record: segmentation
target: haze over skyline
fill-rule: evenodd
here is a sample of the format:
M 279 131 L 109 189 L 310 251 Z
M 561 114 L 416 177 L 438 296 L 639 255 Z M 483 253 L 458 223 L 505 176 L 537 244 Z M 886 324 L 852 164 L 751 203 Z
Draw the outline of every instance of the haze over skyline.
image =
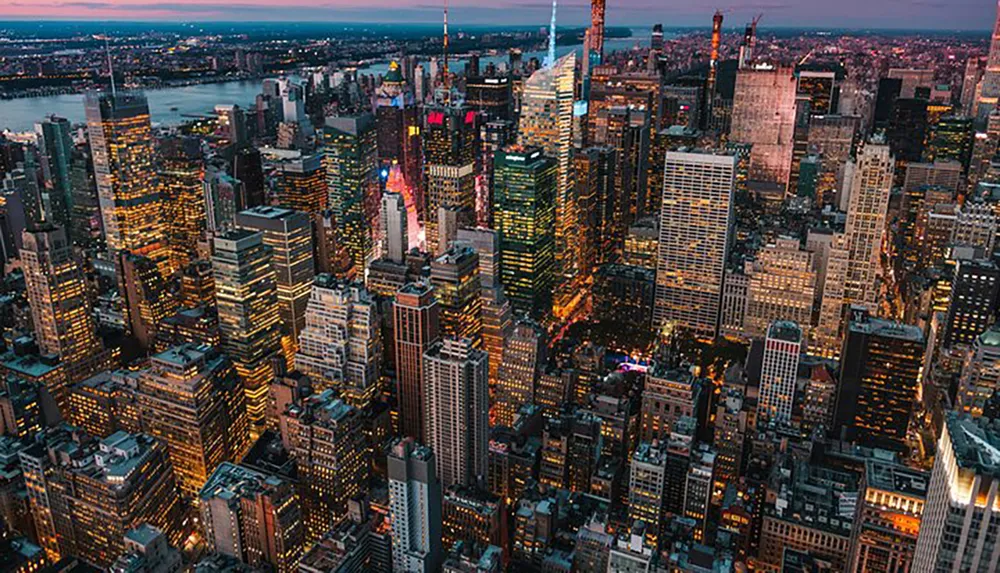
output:
M 738 27 L 757 13 L 764 13 L 764 27 L 869 28 L 964 30 L 989 30 L 996 5 L 990 0 L 845 0 L 828 3 L 815 0 L 717 0 L 713 3 L 684 0 L 621 0 L 608 3 L 608 25 L 645 25 L 658 21 L 667 26 L 704 25 L 716 8 L 724 12 L 727 27 Z M 438 21 L 442 4 L 423 0 L 294 0 L 281 4 L 269 0 L 14 0 L 0 7 L 0 20 L 141 20 L 232 21 L 299 21 L 425 23 Z M 453 0 L 450 7 L 453 25 L 545 25 L 552 4 L 545 0 L 499 0 L 489 5 L 477 0 Z M 559 21 L 562 26 L 586 25 L 590 4 L 585 0 L 563 0 L 559 5 Z

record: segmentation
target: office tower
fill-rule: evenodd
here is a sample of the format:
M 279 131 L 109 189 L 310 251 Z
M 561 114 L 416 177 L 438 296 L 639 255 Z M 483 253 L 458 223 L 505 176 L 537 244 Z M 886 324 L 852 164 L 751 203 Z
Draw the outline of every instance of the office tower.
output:
M 72 158 L 70 171 L 71 203 L 69 234 L 83 246 L 91 246 L 101 239 L 101 215 L 93 163 L 91 159 L 92 153 L 88 144 L 80 144 L 75 146 L 72 152 Z
M 235 214 L 240 211 L 245 200 L 245 187 L 241 181 L 232 177 L 217 166 L 210 163 L 206 168 L 203 184 L 203 189 L 205 209 L 205 228 L 209 237 L 224 233 L 233 229 L 235 225 Z
M 48 206 L 47 219 L 66 229 L 71 230 L 71 215 L 73 208 L 73 184 L 71 177 L 74 147 L 71 132 L 71 126 L 69 120 L 52 115 L 41 122 L 35 124 L 35 132 L 41 159 L 41 164 Z
M 306 544 L 313 543 L 347 514 L 349 500 L 366 492 L 369 475 L 369 461 L 362 424 L 362 412 L 335 397 L 333 390 L 326 390 L 290 404 L 281 415 L 282 440 L 285 447 L 294 459 L 300 486 L 299 497 L 304 516 Z
M 404 199 L 402 194 L 387 192 L 382 195 L 381 207 L 382 236 L 385 242 L 385 246 L 382 251 L 385 258 L 396 263 L 404 263 L 405 255 L 409 250 L 409 238 L 407 224 L 407 213 Z
M 71 382 L 83 379 L 91 373 L 96 357 L 103 349 L 95 331 L 83 268 L 73 254 L 71 245 L 63 228 L 47 224 L 33 230 L 26 230 L 23 234 L 20 256 L 24 273 L 25 286 L 37 343 L 43 354 L 57 355 L 64 364 Z M 66 404 L 62 388 L 48 388 L 62 409 Z
M 154 355 L 149 367 L 139 372 L 136 395 L 144 431 L 166 444 L 180 488 L 185 496 L 193 500 L 209 475 L 221 462 L 238 460 L 250 446 L 249 426 L 246 410 L 246 400 L 229 359 L 207 345 L 185 344 Z
M 930 163 L 907 163 L 902 187 L 903 203 L 903 215 L 900 224 L 901 229 L 900 233 L 905 240 L 907 249 L 904 255 L 907 260 L 915 263 L 919 262 L 919 252 L 922 245 L 920 236 L 917 231 L 921 223 L 926 224 L 927 215 L 936 203 L 952 203 L 959 190 L 962 174 L 961 164 L 956 161 L 941 160 Z
M 100 373 L 69 387 L 69 397 L 70 409 L 67 421 L 90 435 L 103 438 L 121 430 L 132 433 L 141 432 L 141 410 L 138 400 L 136 384 L 122 371 Z
M 789 183 L 793 146 L 793 134 L 796 111 L 796 82 L 792 69 L 779 67 L 775 68 L 741 69 L 737 74 L 735 93 L 733 97 L 732 123 L 730 139 L 735 142 L 752 144 L 749 177 L 751 181 L 775 183 L 784 191 Z
M 179 307 L 179 301 L 169 292 L 169 284 L 159 272 L 156 261 L 144 256 L 124 252 L 121 256 L 120 273 L 124 287 L 122 294 L 125 301 L 126 324 L 130 333 L 137 341 L 142 349 L 147 350 L 153 348 L 161 322 L 176 313 Z
M 855 138 L 860 128 L 861 117 L 855 116 L 825 115 L 809 117 L 808 140 L 808 148 L 810 152 L 818 154 L 820 163 L 817 179 L 816 195 L 818 204 L 832 202 L 835 193 L 839 192 L 842 187 L 841 170 L 850 157 L 854 146 Z
M 199 509 L 207 546 L 210 551 L 232 557 L 252 567 L 268 566 L 278 573 L 293 573 L 298 571 L 298 560 L 304 548 L 303 521 L 299 501 L 292 482 L 280 476 L 265 474 L 243 466 L 226 462 L 217 467 L 199 493 Z
M 125 532 L 145 522 L 161 530 L 173 544 L 185 537 L 184 512 L 165 445 L 145 434 L 116 433 L 98 442 L 72 428 L 64 426 L 47 430 L 29 447 L 19 452 L 21 470 L 24 476 L 39 543 L 53 563 L 64 557 L 76 557 L 99 567 L 107 567 L 124 551 Z
M 266 203 L 266 181 L 263 172 L 261 154 L 255 147 L 244 147 L 233 154 L 231 165 L 232 176 L 243 183 L 243 201 L 239 210 L 255 207 Z
M 994 571 L 998 556 L 996 543 L 983 543 L 988 531 L 997 529 L 1000 515 L 993 511 L 994 486 L 998 469 L 995 453 L 1000 445 L 993 422 L 986 418 L 971 419 L 961 414 L 948 411 L 938 440 L 934 465 L 932 470 L 911 569 L 916 572 L 956 570 L 974 572 Z
M 692 536 L 695 541 L 700 542 L 704 540 L 706 528 L 708 521 L 711 498 L 714 486 L 716 454 L 707 447 L 703 445 L 691 453 L 691 460 L 686 478 L 683 511 L 684 517 L 694 520 L 696 524 Z
M 508 146 L 515 143 L 517 124 L 510 120 L 485 121 L 480 128 L 480 140 L 482 175 L 484 184 L 477 194 L 476 204 L 477 216 L 477 224 L 489 228 L 495 228 L 494 217 L 495 201 L 494 197 L 495 165 L 495 154 Z
M 670 322 L 705 338 L 713 338 L 717 333 L 723 274 L 729 241 L 736 167 L 736 156 L 696 153 L 668 152 L 665 157 L 664 185 L 661 211 L 656 293 L 653 317 L 653 328 L 661 328 Z
M 312 225 L 307 214 L 277 207 L 259 206 L 236 214 L 236 224 L 239 228 L 262 233 L 263 244 L 270 248 L 270 260 L 274 273 L 277 291 L 279 313 L 284 334 L 293 346 L 305 325 L 305 313 L 314 276 Z
M 744 330 L 749 337 L 764 337 L 772 322 L 779 320 L 788 320 L 796 323 L 807 330 L 812 323 L 812 313 L 816 284 L 813 253 L 801 248 L 797 238 L 779 237 L 774 241 L 758 251 L 756 259 L 750 265 L 750 272 Z
M 495 425 L 513 426 L 516 416 L 522 405 L 534 403 L 535 388 L 545 360 L 546 338 L 544 330 L 536 323 L 523 319 L 515 325 L 510 336 L 505 342 L 502 362 L 498 374 L 499 380 L 494 392 L 494 402 L 492 406 L 492 416 Z
M 375 120 L 377 132 L 378 156 L 383 168 L 392 165 L 399 165 L 406 186 L 415 204 L 420 205 L 422 200 L 421 151 L 421 130 L 418 103 L 414 93 L 396 62 L 390 62 L 389 69 L 375 94 Z
M 379 196 L 377 142 L 377 135 L 374 118 L 369 113 L 355 116 L 329 117 L 323 130 L 325 154 L 324 158 L 328 188 L 329 203 L 337 229 L 337 243 L 346 249 L 355 276 L 362 277 L 369 262 L 375 257 L 373 230 L 378 227 Z
M 214 239 L 215 252 L 212 259 L 222 348 L 233 361 L 246 394 L 247 410 L 252 429 L 263 426 L 268 385 L 274 373 L 271 359 L 281 351 L 281 323 L 275 275 L 271 259 L 271 250 L 263 243 L 263 233 L 237 229 Z
M 834 423 L 836 433 L 846 431 L 847 435 L 865 443 L 876 444 L 883 448 L 904 449 L 914 404 L 919 394 L 926 342 L 920 328 L 871 317 L 862 308 L 852 307 L 852 315 L 845 338 Z
M 738 479 L 743 474 L 744 452 L 745 443 L 748 432 L 748 411 L 744 409 L 745 397 L 744 392 L 739 388 L 730 386 L 723 389 L 717 406 L 714 427 L 714 442 L 717 452 L 715 471 L 717 479 L 725 483 Z
M 510 120 L 512 107 L 512 88 L 509 76 L 480 76 L 479 74 L 466 77 L 466 92 L 465 102 L 469 107 L 478 112 L 484 113 L 489 120 Z
M 392 560 L 394 573 L 430 573 L 437 570 L 442 559 L 442 514 L 442 489 L 435 470 L 435 457 L 432 449 L 417 444 L 411 439 L 404 439 L 394 444 L 388 456 L 389 503 L 392 532 Z
M 122 251 L 149 257 L 156 262 L 164 275 L 169 274 L 170 268 L 165 241 L 167 221 L 163 217 L 163 203 L 159 186 L 149 184 L 155 180 L 153 139 L 147 101 L 142 93 L 92 93 L 87 95 L 85 102 L 88 129 L 102 217 L 109 258 L 117 265 Z
M 182 269 L 180 284 L 180 303 L 182 307 L 187 308 L 203 307 L 208 308 L 215 308 L 215 284 L 211 262 L 206 260 L 199 260 L 191 263 Z
M 551 288 L 553 292 L 553 311 L 557 317 L 565 317 L 575 307 L 580 268 L 575 247 L 578 240 L 578 212 L 573 191 L 572 156 L 573 112 L 576 54 L 572 52 L 538 71 L 525 81 L 519 123 L 519 142 L 523 147 L 539 147 L 544 155 L 555 160 L 556 170 L 555 195 L 555 217 L 554 274 L 556 279 Z M 508 292 L 513 301 L 518 301 L 513 292 Z
M 646 217 L 629 226 L 624 245 L 624 255 L 622 261 L 625 265 L 644 268 L 656 272 L 659 233 L 659 221 L 652 217 Z
M 655 296 L 655 270 L 639 267 L 611 263 L 599 266 L 594 274 L 592 289 L 593 301 L 593 317 L 599 321 L 607 321 L 630 328 L 641 325 L 639 328 L 646 328 L 653 309 Z
M 378 394 L 383 348 L 380 313 L 376 302 L 361 283 L 341 281 L 328 274 L 320 274 L 315 278 L 305 316 L 305 326 L 299 338 L 299 350 L 295 357 L 295 368 L 310 377 L 316 389 L 336 388 L 351 406 L 364 409 Z
M 646 384 L 643 390 L 639 427 L 639 439 L 645 442 L 665 442 L 669 437 L 676 423 L 683 417 L 703 418 L 705 414 L 704 408 L 708 403 L 708 394 L 711 383 L 706 379 L 697 377 L 689 369 L 675 368 L 670 364 L 656 362 L 648 371 Z
M 9 375 L 0 379 L 0 435 L 7 436 L 17 439 L 31 439 L 41 430 L 44 419 L 42 402 L 45 398 L 46 390 L 35 384 L 13 375 Z M 4 517 L 5 511 L 0 513 L 0 518 Z
M 839 90 L 836 79 L 836 72 L 824 70 L 800 70 L 797 75 L 797 94 L 808 98 L 810 103 L 809 108 L 810 115 L 824 116 L 836 113 Z
M 206 204 L 203 186 L 205 168 L 200 146 L 201 142 L 198 138 L 188 137 L 181 139 L 169 139 L 162 142 L 159 175 L 162 190 L 163 214 L 166 224 L 166 240 L 171 259 L 171 269 L 181 269 L 199 256 L 198 245 L 205 240 L 206 224 Z
M 943 344 L 944 348 L 951 348 L 957 345 L 970 346 L 994 323 L 1000 290 L 1000 271 L 993 260 L 960 260 L 954 272 L 951 289 L 951 300 L 945 325 Z
M 988 117 L 997 107 L 998 101 L 1000 101 L 1000 5 L 998 10 L 994 24 L 990 48 L 985 70 L 983 74 L 974 111 L 971 115 L 981 124 L 985 124 Z
M 494 216 L 500 239 L 500 280 L 514 309 L 540 319 L 546 316 L 553 307 L 552 292 L 557 285 L 555 251 L 556 200 L 558 180 L 557 165 L 553 160 L 543 156 L 540 148 L 526 148 L 497 152 L 495 160 Z
M 425 352 L 439 339 L 440 327 L 440 309 L 432 286 L 415 283 L 404 286 L 397 294 L 393 306 L 393 317 L 395 344 L 395 360 L 397 379 L 397 397 L 399 405 L 399 430 L 402 435 L 420 438 L 425 437 L 425 386 L 423 358 Z
M 963 166 L 963 172 L 967 172 L 970 166 L 975 133 L 972 119 L 958 116 L 948 116 L 940 119 L 931 127 L 927 137 L 927 143 L 924 150 L 924 160 L 930 162 L 944 160 L 958 161 Z
M 238 105 L 232 104 L 228 105 L 216 105 L 214 109 L 217 116 L 217 120 L 225 141 L 236 149 L 244 148 L 248 143 L 248 137 L 245 111 Z
M 757 419 L 790 421 L 794 404 L 799 360 L 803 344 L 803 333 L 798 324 L 788 321 L 775 321 L 770 325 L 764 342 L 764 350 L 760 378 L 760 393 L 757 409 Z
M 434 289 L 440 310 L 440 335 L 445 338 L 467 339 L 476 347 L 480 347 L 482 338 L 482 315 L 481 282 L 479 267 L 479 258 L 476 250 L 467 244 L 455 244 L 431 262 L 430 282 Z M 441 455 L 435 448 L 436 455 Z
M 958 385 L 955 409 L 969 413 L 975 417 L 982 416 L 990 399 L 1000 387 L 1000 325 L 994 323 L 990 328 L 977 336 L 965 358 Z
M 923 156 L 928 127 L 928 103 L 926 99 L 919 98 L 915 99 L 900 98 L 894 102 L 888 124 L 886 128 L 886 139 L 893 155 L 898 161 L 919 162 Z
M 487 353 L 474 349 L 470 340 L 447 337 L 430 347 L 424 355 L 426 431 L 428 445 L 435 452 L 436 472 L 443 487 L 475 485 L 487 475 L 487 449 L 489 438 L 489 398 Z
M 330 194 L 327 187 L 327 176 L 324 163 L 324 155 L 316 154 L 284 161 L 277 165 L 278 176 L 276 182 L 278 204 L 285 208 L 315 215 L 323 212 L 328 207 Z M 256 205 L 247 204 L 241 205 L 243 210 L 261 205 L 261 203 Z
M 147 524 L 142 524 L 128 531 L 124 538 L 124 552 L 111 565 L 108 570 L 114 573 L 122 573 L 130 571 L 144 571 L 154 573 L 182 570 L 183 560 L 181 552 L 170 545 L 167 539 L 159 529 Z
M 630 466 L 628 502 L 628 516 L 630 521 L 640 521 L 646 524 L 645 535 L 648 542 L 655 544 L 658 538 L 664 517 L 665 489 L 665 482 L 667 478 L 667 452 L 664 444 L 641 442 L 633 454 Z
M 591 19 L 590 26 L 586 33 L 586 50 L 584 66 L 588 73 L 592 66 L 602 64 L 604 53 L 604 43 L 606 0 L 591 0 Z
M 439 254 L 449 247 L 447 242 L 442 240 L 439 226 L 440 210 L 467 217 L 471 221 L 475 214 L 478 138 L 477 113 L 457 101 L 450 104 L 437 104 L 426 107 L 423 124 L 423 149 L 424 165 L 423 186 L 424 196 L 423 219 L 426 237 L 426 251 L 433 254 Z
M 576 153 L 574 161 L 577 191 L 581 217 L 580 254 L 582 264 L 587 268 L 591 268 L 602 262 L 613 262 L 616 247 L 621 239 L 620 232 L 615 215 L 619 198 L 615 188 L 615 181 L 617 153 L 613 147 L 591 147 Z
M 864 305 L 873 311 L 876 307 L 878 296 L 878 278 L 881 274 L 880 258 L 886 229 L 886 219 L 894 171 L 893 158 L 887 145 L 872 140 L 859 152 L 851 187 L 845 233 L 849 254 L 844 287 L 846 303 Z
M 870 459 L 865 461 L 865 477 L 866 485 L 860 509 L 856 518 L 857 542 L 853 551 L 853 571 L 867 571 L 882 573 L 904 570 L 913 570 L 913 559 L 924 510 L 930 477 L 928 473 L 888 461 Z
M 705 100 L 706 120 L 710 121 L 713 116 L 713 107 L 715 102 L 718 71 L 719 50 L 721 42 L 722 28 L 724 17 L 721 11 L 717 10 L 713 16 L 713 21 L 709 67 L 704 96 Z

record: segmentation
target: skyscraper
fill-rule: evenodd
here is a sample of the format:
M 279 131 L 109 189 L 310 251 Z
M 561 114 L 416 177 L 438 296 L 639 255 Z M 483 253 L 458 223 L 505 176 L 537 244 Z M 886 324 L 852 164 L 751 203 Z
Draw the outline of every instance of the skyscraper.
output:
M 724 270 L 729 242 L 729 231 L 733 215 L 732 205 L 737 161 L 735 156 L 698 153 L 668 152 L 665 157 L 664 185 L 660 218 L 660 235 L 653 323 L 655 329 L 672 322 L 702 337 L 711 338 L 717 333 Z
M 238 460 L 251 445 L 245 397 L 230 360 L 208 345 L 185 344 L 154 355 L 149 366 L 138 374 L 136 396 L 144 431 L 166 444 L 181 491 L 190 501 L 194 500 L 205 481 L 221 462 Z
M 380 314 L 376 302 L 361 283 L 340 281 L 328 274 L 320 274 L 314 281 L 305 317 L 305 327 L 299 338 L 299 350 L 295 357 L 295 368 L 311 377 L 314 385 L 317 389 L 336 388 L 351 406 L 363 408 L 373 400 L 378 391 L 383 349 Z
M 446 338 L 467 339 L 476 347 L 480 347 L 482 338 L 482 315 L 481 282 L 479 268 L 479 257 L 475 249 L 467 244 L 456 243 L 431 262 L 430 282 L 434 289 L 440 308 L 440 323 L 441 335 Z M 435 449 L 436 454 L 441 454 Z
M 57 355 L 66 366 L 70 382 L 81 380 L 92 372 L 97 354 L 102 350 L 93 321 L 83 269 L 73 254 L 71 245 L 63 229 L 50 224 L 46 224 L 36 229 L 26 230 L 23 235 L 20 255 L 24 272 L 26 292 L 37 342 L 42 353 Z M 61 407 L 65 406 L 66 396 L 61 388 L 48 388 Z
M 758 420 L 765 419 L 779 421 L 787 421 L 791 420 L 796 388 L 798 365 L 803 343 L 803 333 L 798 324 L 788 321 L 776 321 L 770 325 L 765 339 L 760 379 L 760 395 L 757 407 Z
M 863 500 L 859 500 L 860 509 L 856 518 L 857 543 L 853 552 L 854 557 L 852 570 L 885 573 L 902 570 L 915 571 L 912 567 L 914 554 L 924 512 L 930 476 L 926 472 L 890 462 L 871 458 L 865 462 L 865 487 Z
M 575 246 L 578 240 L 578 212 L 575 199 L 572 169 L 573 109 L 576 76 L 576 52 L 572 52 L 536 71 L 524 83 L 519 128 L 519 143 L 525 147 L 539 147 L 546 156 L 555 160 L 556 168 L 555 197 L 555 240 L 554 253 L 556 282 L 552 285 L 554 312 L 558 317 L 565 317 L 574 307 L 580 269 Z
M 948 349 L 956 345 L 964 345 L 969 346 L 994 323 L 1000 290 L 1000 271 L 993 260 L 960 260 L 954 272 L 951 290 L 951 297 L 944 331 L 943 346 Z
M 425 385 L 423 359 L 425 352 L 439 339 L 440 325 L 440 309 L 432 287 L 416 283 L 405 285 L 397 294 L 393 307 L 394 316 L 395 360 L 397 379 L 397 396 L 399 407 L 399 427 L 401 435 L 419 438 L 425 437 Z
M 280 315 L 274 269 L 271 263 L 271 250 L 263 243 L 263 233 L 240 229 L 215 238 L 215 251 L 212 261 L 215 280 L 222 348 L 233 361 L 246 393 L 248 413 L 252 429 L 257 430 L 264 424 L 268 385 L 273 375 L 272 359 L 281 349 L 281 332 Z
M 633 455 L 630 467 L 628 515 L 631 521 L 644 521 L 646 538 L 652 543 L 656 543 L 664 517 L 665 485 L 667 478 L 667 451 L 664 443 L 658 444 L 641 442 Z
M 469 339 L 445 338 L 432 346 L 424 355 L 426 399 L 426 432 L 428 443 L 435 455 L 437 473 L 443 487 L 475 485 L 487 475 L 487 450 L 489 438 L 489 396 L 487 354 L 474 348 Z
M 194 259 L 198 258 L 198 245 L 205 240 L 206 224 L 206 202 L 203 188 L 205 175 L 204 161 L 202 157 L 199 138 L 166 139 L 161 145 L 161 160 L 159 174 L 163 192 L 164 218 L 166 222 L 166 239 L 171 259 L 171 269 L 181 269 Z
M 983 415 L 989 400 L 1000 388 L 1000 324 L 994 324 L 975 339 L 971 349 L 966 356 L 961 373 L 956 400 L 956 410 L 967 412 L 976 417 Z
M 382 197 L 381 204 L 381 215 L 382 235 L 384 242 L 383 257 L 395 263 L 403 263 L 405 255 L 409 250 L 408 217 L 404 199 L 400 193 L 385 192 Z
M 442 559 L 442 487 L 436 475 L 434 453 L 430 448 L 417 444 L 411 439 L 403 439 L 393 446 L 388 457 L 389 505 L 392 530 L 392 560 L 394 573 L 430 573 L 437 571 Z
M 374 118 L 369 113 L 355 116 L 328 117 L 324 129 L 325 159 L 330 207 L 333 211 L 338 244 L 345 248 L 353 268 L 354 276 L 363 277 L 366 266 L 375 257 L 373 229 L 377 228 L 379 207 L 378 184 L 377 136 Z
M 306 542 L 312 544 L 341 519 L 347 516 L 349 500 L 365 492 L 369 474 L 369 457 L 364 442 L 364 433 L 361 429 L 361 412 L 337 398 L 332 390 L 326 390 L 292 404 L 281 414 L 282 438 L 285 447 L 294 459 L 300 484 L 299 493 L 304 515 Z
M 759 250 L 750 272 L 744 328 L 747 335 L 753 337 L 764 337 L 775 320 L 791 320 L 807 331 L 812 323 L 812 309 L 815 297 L 816 279 L 813 253 L 801 248 L 798 238 L 778 237 L 775 241 Z
M 145 256 L 156 261 L 165 276 L 170 269 L 166 246 L 166 222 L 163 217 L 163 203 L 158 186 L 150 184 L 155 178 L 153 138 L 147 101 L 145 95 L 138 93 L 88 93 L 85 102 L 87 121 L 104 231 L 110 260 L 118 262 L 122 250 Z
M 278 171 L 279 175 L 276 179 L 278 204 L 288 209 L 316 215 L 326 210 L 329 203 L 329 194 L 323 155 L 318 154 L 304 156 L 297 159 L 284 161 L 278 164 Z M 250 192 L 248 188 L 246 200 L 240 203 L 241 210 L 259 206 L 254 204 L 250 200 Z
M 911 571 L 918 572 L 946 571 L 953 570 L 981 573 L 994 570 L 1000 557 L 998 544 L 984 542 L 989 531 L 1000 527 L 1000 513 L 994 511 L 996 481 L 1000 471 L 1000 459 L 996 454 L 1000 446 L 1000 440 L 992 420 L 984 418 L 972 419 L 960 414 L 947 412 L 937 445 L 935 458 L 916 544 Z
M 477 113 L 456 100 L 448 104 L 436 104 L 425 108 L 423 135 L 424 177 L 424 194 L 425 206 L 423 211 L 427 253 L 439 254 L 449 247 L 446 240 L 442 240 L 439 228 L 440 210 L 443 209 L 457 217 L 464 217 L 471 223 L 475 219 L 476 180 L 477 172 L 476 163 L 478 132 Z
M 304 549 L 303 521 L 300 505 L 293 483 L 284 478 L 259 472 L 241 465 L 223 463 L 212 474 L 199 492 L 199 508 L 207 545 L 211 551 L 232 557 L 252 567 L 268 566 L 278 573 L 293 573 L 298 571 L 298 560 Z
M 556 285 L 555 236 L 553 228 L 556 223 L 556 200 L 558 180 L 557 164 L 551 159 L 544 157 L 539 148 L 512 149 L 496 153 L 495 162 L 494 214 L 500 241 L 500 280 L 514 308 L 539 319 L 547 315 L 552 307 L 552 292 Z
M 874 141 L 867 144 L 858 155 L 851 188 L 845 232 L 849 253 L 845 284 L 845 299 L 847 303 L 864 305 L 871 310 L 875 310 L 878 296 L 877 279 L 880 275 L 882 246 L 886 230 L 886 218 L 893 178 L 894 164 L 888 145 Z
M 71 216 L 73 205 L 71 171 L 74 147 L 71 132 L 71 125 L 67 119 L 54 116 L 50 116 L 41 122 L 35 124 L 35 131 L 41 156 L 42 170 L 49 213 L 46 218 L 66 229 L 71 229 Z
M 512 426 L 516 415 L 522 405 L 534 403 L 536 386 L 545 361 L 546 338 L 544 330 L 536 323 L 525 320 L 516 324 L 510 336 L 505 342 L 502 362 L 499 369 L 492 410 L 495 425 Z
M 861 307 L 851 307 L 852 317 L 845 337 L 841 372 L 835 411 L 834 426 L 837 432 L 846 431 L 848 437 L 896 450 L 905 448 L 912 412 L 920 391 L 925 348 L 923 331 L 917 327 L 870 317 Z
M 152 349 L 162 321 L 175 313 L 179 307 L 179 300 L 170 294 L 168 281 L 160 274 L 155 260 L 145 256 L 128 253 L 123 253 L 120 258 L 120 274 L 124 288 L 122 294 L 125 301 L 125 320 L 130 332 L 144 350 Z
M 753 69 L 741 69 L 737 74 L 735 93 L 733 98 L 732 123 L 730 141 L 751 144 L 749 180 L 778 184 L 785 191 L 789 182 L 792 160 L 793 138 L 796 110 L 796 82 L 793 70 L 789 68 L 762 67 Z
M 994 25 L 989 54 L 985 71 L 982 77 L 980 90 L 975 109 L 974 116 L 980 124 L 985 124 L 988 117 L 997 107 L 998 101 L 1000 101 L 1000 6 L 999 4 Z
M 282 329 L 288 345 L 294 346 L 305 324 L 305 314 L 314 275 L 312 227 L 309 217 L 304 213 L 268 206 L 259 206 L 236 214 L 236 225 L 241 228 L 262 233 L 263 244 L 270 248 L 272 267 L 274 271 Z

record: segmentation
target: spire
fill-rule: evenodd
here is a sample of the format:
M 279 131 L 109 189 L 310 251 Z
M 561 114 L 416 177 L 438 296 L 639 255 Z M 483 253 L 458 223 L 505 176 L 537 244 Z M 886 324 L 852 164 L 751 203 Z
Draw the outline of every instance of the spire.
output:
M 548 50 L 544 66 L 549 67 L 555 63 L 556 55 L 556 27 L 557 5 L 557 0 L 553 0 L 549 35 L 548 42 Z
M 443 27 L 443 63 L 442 72 L 443 88 L 448 89 L 450 81 L 448 66 L 448 47 L 449 43 L 448 26 L 448 0 L 444 0 Z
M 109 35 L 105 34 L 105 45 L 108 64 L 110 80 L 112 96 L 115 97 L 116 95 L 116 87 L 113 69 L 112 59 L 108 41 L 108 36 Z

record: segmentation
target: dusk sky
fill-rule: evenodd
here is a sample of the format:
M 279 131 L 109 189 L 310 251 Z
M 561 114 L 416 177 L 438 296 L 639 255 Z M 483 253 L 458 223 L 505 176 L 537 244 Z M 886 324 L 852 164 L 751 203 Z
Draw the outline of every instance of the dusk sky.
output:
M 717 8 L 726 13 L 728 27 L 739 27 L 755 13 L 764 13 L 763 27 L 782 26 L 896 28 L 988 30 L 993 20 L 997 4 L 991 0 L 607 0 L 608 25 L 648 25 L 657 21 L 669 26 L 709 25 L 712 12 Z M 312 21 L 421 23 L 437 21 L 442 4 L 427 0 L 3 0 L 0 4 L 0 19 L 172 20 L 177 21 Z M 479 0 L 452 0 L 451 20 L 458 26 L 465 24 L 547 24 L 551 3 L 544 0 L 499 0 L 489 3 Z M 584 0 L 560 0 L 560 25 L 583 25 L 588 17 L 588 2 Z

